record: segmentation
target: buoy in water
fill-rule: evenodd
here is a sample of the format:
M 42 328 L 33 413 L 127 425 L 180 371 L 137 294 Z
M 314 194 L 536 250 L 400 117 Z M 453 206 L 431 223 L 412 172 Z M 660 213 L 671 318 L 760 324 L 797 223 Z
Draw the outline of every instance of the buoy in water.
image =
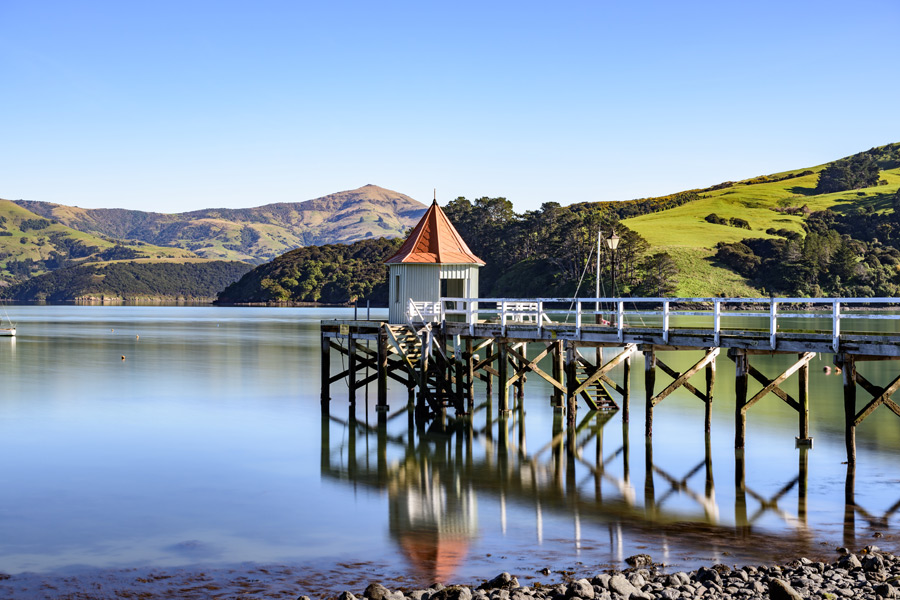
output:
M 139 335 L 136 335 L 136 340 L 139 339 Z
M 826 366 L 823 368 L 823 372 L 827 375 L 831 373 L 831 368 L 830 366 Z
M 121 355 L 121 360 L 125 361 L 124 360 L 126 359 L 125 355 Z

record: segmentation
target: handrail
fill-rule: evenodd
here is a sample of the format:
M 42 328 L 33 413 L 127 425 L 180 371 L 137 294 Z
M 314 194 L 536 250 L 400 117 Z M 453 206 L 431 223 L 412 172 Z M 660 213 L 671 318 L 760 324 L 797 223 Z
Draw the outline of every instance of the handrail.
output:
M 448 298 L 439 299 L 443 315 L 462 315 L 473 333 L 475 324 L 488 315 L 486 322 L 499 322 L 502 335 L 506 335 L 508 323 L 523 324 L 526 319 L 539 329 L 555 323 L 566 323 L 573 308 L 576 335 L 581 335 L 585 322 L 584 315 L 602 318 L 609 315 L 611 323 L 599 327 L 614 327 L 619 341 L 623 343 L 626 327 L 629 331 L 662 330 L 663 341 L 667 344 L 672 330 L 672 319 L 682 317 L 711 317 L 711 329 L 716 345 L 720 343 L 723 319 L 738 317 L 767 319 L 768 326 L 758 331 L 768 333 L 769 345 L 773 350 L 777 348 L 779 324 L 789 319 L 831 319 L 831 328 L 816 331 L 831 333 L 833 351 L 838 352 L 840 345 L 841 321 L 848 319 L 900 320 L 900 314 L 847 314 L 841 311 L 853 305 L 868 305 L 900 308 L 900 298 L 595 298 Z M 626 322 L 629 317 L 658 317 L 662 319 L 661 327 L 650 327 Z M 765 306 L 765 310 L 723 310 L 725 305 L 750 306 Z M 798 308 L 817 306 L 830 307 L 828 312 L 797 312 Z M 465 308 L 445 308 L 449 302 Z M 658 305 L 662 308 L 638 308 L 642 305 Z M 672 306 L 682 306 L 681 310 L 673 310 Z M 793 307 L 794 311 L 784 312 L 787 307 Z M 702 305 L 712 305 L 707 310 Z M 564 318 L 555 321 L 554 316 Z

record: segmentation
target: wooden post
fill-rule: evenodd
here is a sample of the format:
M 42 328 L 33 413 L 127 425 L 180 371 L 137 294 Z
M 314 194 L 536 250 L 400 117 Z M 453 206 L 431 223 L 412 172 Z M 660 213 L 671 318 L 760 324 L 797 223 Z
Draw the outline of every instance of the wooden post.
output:
M 843 541 L 844 546 L 848 548 L 856 548 L 855 521 L 856 512 L 855 495 L 855 464 L 848 462 L 845 483 L 845 499 L 844 518 Z
M 348 342 L 348 373 L 347 371 L 349 394 L 349 401 L 351 406 L 355 406 L 356 400 L 356 393 L 357 385 L 356 380 L 357 352 L 356 341 L 353 332 L 349 333 L 347 338 Z
M 566 354 L 565 375 L 567 391 L 567 428 L 574 428 L 577 410 L 577 394 L 574 393 L 578 386 L 576 374 L 577 372 L 577 362 L 575 341 L 566 341 Z
M 559 383 L 565 381 L 564 362 L 564 342 L 561 340 L 557 340 L 551 353 L 553 376 Z M 554 387 L 553 390 L 552 402 L 555 409 L 563 409 L 565 406 L 565 396 L 561 389 Z
M 736 368 L 735 389 L 735 448 L 743 450 L 745 443 L 746 415 L 744 408 L 747 403 L 749 376 L 749 360 L 747 355 L 741 351 L 736 351 L 733 357 L 735 361 Z M 743 464 L 743 456 L 740 463 Z
M 377 345 L 377 406 L 376 410 L 381 414 L 386 414 L 389 409 L 387 400 L 388 382 L 388 345 L 387 336 L 383 329 L 379 331 Z
M 647 436 L 645 440 L 645 485 L 644 489 L 645 497 L 644 503 L 645 511 L 649 513 L 655 513 L 655 490 L 653 464 L 653 458 L 652 437 Z
M 474 369 L 473 344 L 471 338 L 466 338 L 466 349 L 465 353 L 466 367 L 466 393 L 468 412 L 471 413 L 474 411 L 474 382 L 475 378 Z
M 856 454 L 855 433 L 856 427 L 855 423 L 856 417 L 856 389 L 855 358 L 849 354 L 842 354 L 841 357 L 844 392 L 845 424 L 845 440 L 848 465 L 855 465 L 856 459 Z
M 486 391 L 487 401 L 489 405 L 492 401 L 493 393 L 493 375 L 489 370 L 485 370 L 486 380 Z M 485 350 L 486 356 L 489 357 L 493 355 L 494 341 L 492 341 L 486 346 Z M 486 366 L 490 367 L 490 363 Z
M 630 415 L 630 388 L 631 355 L 630 355 L 624 359 L 624 369 L 623 374 L 624 380 L 623 384 L 624 392 L 622 401 L 623 403 L 623 423 L 629 423 Z
M 645 361 L 645 390 L 646 394 L 645 413 L 645 434 L 648 438 L 652 436 L 653 414 L 653 404 L 656 370 L 656 354 L 652 347 L 644 351 Z
M 808 446 L 811 441 L 809 434 L 809 400 L 808 396 L 809 390 L 809 365 L 807 361 L 799 370 L 799 389 L 798 398 L 800 409 L 798 412 L 799 418 L 799 436 L 797 440 L 798 445 Z M 799 354 L 799 358 L 803 359 L 803 354 Z
M 331 352 L 330 345 L 330 338 L 326 336 L 323 331 L 321 338 L 321 395 L 320 402 L 322 411 L 327 414 L 330 407 L 330 378 L 331 374 L 330 357 Z
M 706 377 L 706 394 L 707 400 L 705 404 L 705 432 L 708 436 L 711 432 L 711 418 L 713 398 L 713 394 L 715 382 L 716 370 L 716 361 L 714 360 L 707 364 L 705 373 Z
M 509 414 L 509 383 L 508 368 L 509 364 L 508 351 L 508 342 L 505 340 L 499 342 L 498 355 L 499 402 L 498 404 L 499 414 L 502 416 Z
M 524 387 L 526 379 L 525 375 L 523 374 L 515 381 L 516 397 L 520 406 L 524 400 Z M 527 356 L 527 343 L 521 343 L 519 349 L 522 356 Z M 517 372 L 525 366 L 525 362 L 521 361 L 515 361 L 515 369 Z

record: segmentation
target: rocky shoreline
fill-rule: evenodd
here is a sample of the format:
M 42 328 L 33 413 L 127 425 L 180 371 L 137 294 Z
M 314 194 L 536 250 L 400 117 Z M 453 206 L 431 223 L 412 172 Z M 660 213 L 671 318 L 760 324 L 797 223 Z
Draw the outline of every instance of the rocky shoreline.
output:
M 719 564 L 689 572 L 666 573 L 646 553 L 630 557 L 625 561 L 633 566 L 623 571 L 609 571 L 595 576 L 552 585 L 520 586 L 518 579 L 505 572 L 476 587 L 436 584 L 429 588 L 411 591 L 389 590 L 380 584 L 370 584 L 361 595 L 368 600 L 666 600 L 705 598 L 744 600 L 749 599 L 797 600 L 803 598 L 822 598 L 830 600 L 845 598 L 881 600 L 900 597 L 900 558 L 873 546 L 868 546 L 857 554 L 840 549 L 842 556 L 833 563 L 815 562 L 803 557 L 786 565 L 731 567 Z M 361 600 L 349 590 L 339 595 L 338 600 Z M 301 596 L 299 600 L 310 600 L 308 596 Z
M 505 572 L 479 585 L 444 585 L 437 583 L 425 589 L 397 588 L 390 589 L 381 583 L 366 584 L 365 574 L 360 572 L 344 582 L 355 581 L 359 588 L 338 593 L 332 579 L 338 572 L 316 571 L 301 567 L 276 566 L 218 569 L 127 569 L 59 576 L 43 576 L 36 574 L 7 575 L 0 573 L 0 597 L 10 600 L 29 600 L 35 598 L 54 600 L 95 599 L 180 599 L 310 600 L 314 598 L 349 600 L 656 600 L 701 599 L 745 600 L 762 599 L 784 600 L 815 599 L 838 600 L 845 598 L 878 600 L 900 598 L 900 557 L 872 545 L 854 553 L 839 548 L 840 558 L 830 563 L 800 558 L 783 565 L 730 567 L 721 563 L 691 571 L 678 571 L 654 562 L 650 555 L 640 554 L 625 559 L 630 567 L 624 570 L 610 569 L 587 578 L 571 578 L 555 583 L 530 582 L 521 586 L 517 577 Z M 549 578 L 554 574 L 547 568 L 535 574 Z M 534 572 L 520 573 L 523 579 L 533 577 Z

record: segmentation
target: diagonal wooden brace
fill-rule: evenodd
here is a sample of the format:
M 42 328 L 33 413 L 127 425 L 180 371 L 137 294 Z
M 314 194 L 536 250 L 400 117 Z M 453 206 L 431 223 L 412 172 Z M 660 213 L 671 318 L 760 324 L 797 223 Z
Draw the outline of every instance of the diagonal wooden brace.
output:
M 591 385 L 599 380 L 610 371 L 617 366 L 636 351 L 637 347 L 635 344 L 627 344 L 620 353 L 601 367 L 596 368 L 571 394 L 576 395 L 582 393 Z
M 868 381 L 856 370 L 856 382 L 874 398 L 864 408 L 857 413 L 854 419 L 854 426 L 857 426 L 875 410 L 879 406 L 883 404 L 900 417 L 900 408 L 891 398 L 892 394 L 896 392 L 900 387 L 900 376 L 894 379 L 891 384 L 884 388 L 879 388 Z
M 655 406 L 678 388 L 683 386 L 687 383 L 688 379 L 702 369 L 708 364 L 716 359 L 720 351 L 720 348 L 709 348 L 703 358 L 692 367 L 683 373 L 678 375 L 673 382 L 658 394 L 651 399 L 652 405 Z M 706 395 L 700 393 L 695 387 L 692 392 L 706 402 Z M 671 374 L 673 372 L 666 367 L 663 370 Z M 655 361 L 660 364 L 658 357 Z
M 808 364 L 810 360 L 816 356 L 816 353 L 808 352 L 802 355 L 799 360 L 777 377 L 771 380 L 765 378 L 762 374 L 757 371 L 757 375 L 752 375 L 765 385 L 764 387 L 741 407 L 741 412 L 746 413 L 749 408 L 769 393 L 774 393 L 789 405 L 796 410 L 801 410 L 801 405 L 797 402 L 779 387 L 784 381 L 803 367 Z M 751 375 L 757 370 L 751 367 L 749 371 Z

